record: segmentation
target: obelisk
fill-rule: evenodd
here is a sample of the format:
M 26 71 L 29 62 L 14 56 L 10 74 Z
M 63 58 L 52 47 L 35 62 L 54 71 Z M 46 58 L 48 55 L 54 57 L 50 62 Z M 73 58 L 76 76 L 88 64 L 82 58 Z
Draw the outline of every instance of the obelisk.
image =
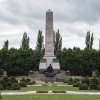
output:
M 53 12 L 49 9 L 46 13 L 46 26 L 45 39 L 45 56 L 53 56 L 54 58 L 54 46 L 53 33 Z
M 51 63 L 51 65 L 53 68 L 53 69 L 57 71 L 61 69 L 60 68 L 59 60 L 57 60 L 54 54 L 54 42 L 53 27 L 53 12 L 49 9 L 46 13 L 46 23 L 45 38 L 45 54 L 43 58 L 43 59 L 40 60 L 40 63 L 39 68 L 40 72 L 42 72 L 47 69 L 47 68 Z

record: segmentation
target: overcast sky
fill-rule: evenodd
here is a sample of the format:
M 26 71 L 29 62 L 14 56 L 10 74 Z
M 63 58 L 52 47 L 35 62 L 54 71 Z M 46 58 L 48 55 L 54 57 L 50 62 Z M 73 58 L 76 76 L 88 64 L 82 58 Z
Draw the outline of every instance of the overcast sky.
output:
M 0 0 L 0 48 L 2 48 L 2 46 L 7 39 L 9 40 L 9 47 L 19 48 L 21 44 L 21 40 L 24 32 L 27 32 L 29 37 L 30 37 L 30 47 L 34 49 L 36 45 L 38 30 L 42 30 L 44 36 L 45 34 L 45 18 L 46 12 L 49 8 L 50 9 L 53 11 L 54 17 L 54 29 L 56 32 L 58 28 L 59 29 L 62 37 L 62 46 L 68 48 L 78 47 L 82 49 L 86 48 L 85 47 L 85 39 L 87 31 L 90 31 L 92 35 L 93 32 L 94 34 L 94 41 L 93 48 L 98 50 L 99 46 L 100 32 L 100 0 Z

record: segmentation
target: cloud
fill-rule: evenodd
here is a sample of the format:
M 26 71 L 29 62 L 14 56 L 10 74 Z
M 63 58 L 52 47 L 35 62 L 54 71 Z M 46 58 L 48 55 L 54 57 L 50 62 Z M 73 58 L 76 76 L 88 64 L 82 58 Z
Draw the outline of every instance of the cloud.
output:
M 26 31 L 28 34 L 30 38 L 30 47 L 34 49 L 35 48 L 38 31 L 38 30 L 42 30 L 43 31 L 43 35 L 45 35 L 45 14 L 48 9 L 51 9 L 54 13 L 54 30 L 60 29 L 61 35 L 63 39 L 63 47 L 72 48 L 75 46 L 80 47 L 82 50 L 85 46 L 85 37 L 88 30 L 89 32 L 89 30 L 94 33 L 94 43 L 93 48 L 98 49 L 99 47 L 99 41 L 98 43 L 100 36 L 100 28 L 99 30 L 100 24 L 100 15 L 99 11 L 100 7 L 100 0 L 0 0 L 0 43 L 0 47 L 1 49 L 4 42 L 4 41 L 8 39 L 10 43 L 10 47 L 15 47 L 19 48 L 20 46 L 22 37 L 24 32 Z

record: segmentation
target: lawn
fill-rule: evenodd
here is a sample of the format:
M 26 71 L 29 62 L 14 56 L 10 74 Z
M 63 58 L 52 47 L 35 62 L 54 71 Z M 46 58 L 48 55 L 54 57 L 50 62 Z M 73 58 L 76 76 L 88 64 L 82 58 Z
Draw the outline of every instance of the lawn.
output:
M 100 100 L 100 96 L 96 95 L 95 96 L 89 95 L 69 95 L 65 94 L 67 95 L 61 94 L 62 95 L 57 95 L 45 94 L 47 95 L 43 94 L 41 95 L 39 94 L 35 95 L 26 95 L 18 96 L 20 95 L 16 96 L 3 96 L 3 99 L 1 100 Z
M 94 92 L 100 92 L 100 91 L 96 90 L 79 90 L 79 88 L 78 87 L 68 86 L 58 86 L 52 85 L 54 86 L 29 86 L 22 88 L 21 89 L 21 90 L 16 90 L 20 92 L 21 91 L 21 92 L 30 91 L 39 91 L 37 90 L 42 91 L 46 91 L 44 90 L 48 91 L 52 90 L 50 91 L 55 90 L 59 90 L 72 91 L 81 91 Z M 9 91 L 17 91 L 15 90 L 4 90 L 0 92 Z
M 47 91 L 54 90 L 64 90 L 68 91 L 66 90 L 71 91 L 78 91 L 79 89 L 75 87 L 69 86 L 30 86 L 26 87 L 20 89 L 22 90 L 16 90 L 19 91 L 32 91 L 45 90 L 49 90 Z M 9 91 L 17 91 L 15 90 L 4 90 L 0 92 Z

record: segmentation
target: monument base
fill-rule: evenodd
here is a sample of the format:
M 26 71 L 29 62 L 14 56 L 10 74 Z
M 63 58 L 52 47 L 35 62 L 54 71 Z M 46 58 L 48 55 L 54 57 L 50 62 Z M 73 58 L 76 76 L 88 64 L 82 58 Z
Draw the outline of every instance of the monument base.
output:
M 51 64 L 52 67 L 55 73 L 59 73 L 60 71 L 60 66 L 58 58 L 57 60 L 55 56 L 44 56 L 43 59 L 40 60 L 39 68 L 39 72 L 42 73 L 47 69 L 50 64 Z
M 56 82 L 56 77 L 55 76 L 53 77 L 46 77 L 44 74 L 43 81 L 46 82 Z

